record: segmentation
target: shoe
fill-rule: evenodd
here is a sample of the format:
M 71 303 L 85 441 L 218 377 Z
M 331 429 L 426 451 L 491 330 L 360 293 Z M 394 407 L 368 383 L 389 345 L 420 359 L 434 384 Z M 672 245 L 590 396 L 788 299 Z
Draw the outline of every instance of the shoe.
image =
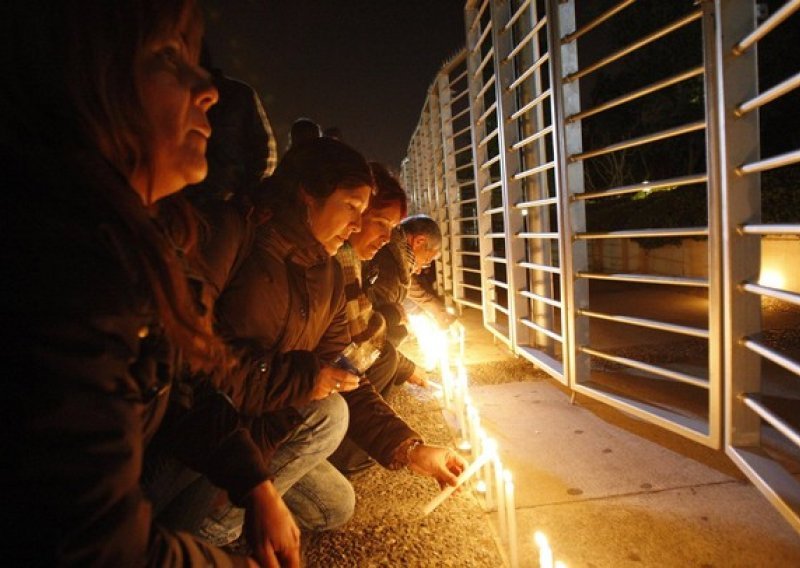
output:
M 371 457 L 367 456 L 363 461 L 356 463 L 345 468 L 343 472 L 345 475 L 349 475 L 357 473 L 373 467 L 377 462 L 373 459 Z

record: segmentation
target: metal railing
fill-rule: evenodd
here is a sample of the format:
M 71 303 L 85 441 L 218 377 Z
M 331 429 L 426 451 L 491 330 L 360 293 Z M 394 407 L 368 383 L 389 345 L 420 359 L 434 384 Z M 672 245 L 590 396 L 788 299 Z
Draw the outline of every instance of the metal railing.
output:
M 705 445 L 724 449 L 794 526 L 800 531 L 800 485 L 780 463 L 800 453 L 798 419 L 786 409 L 800 400 L 800 362 L 771 339 L 762 301 L 800 305 L 800 292 L 759 281 L 763 239 L 800 235 L 796 219 L 762 221 L 761 177 L 782 168 L 799 168 L 800 148 L 786 148 L 761 156 L 765 133 L 759 118 L 800 89 L 800 70 L 791 70 L 759 90 L 758 56 L 770 49 L 769 41 L 800 9 L 800 0 L 790 0 L 759 24 L 752 2 L 717 0 L 655 3 L 622 0 L 600 12 L 597 3 L 577 0 L 468 0 L 465 9 L 466 50 L 444 66 L 430 92 L 404 166 L 404 179 L 418 211 L 445 211 L 450 251 L 441 264 L 440 289 L 458 303 L 482 309 L 484 326 L 510 348 L 577 392 L 604 402 Z M 677 261 L 659 257 L 659 243 L 670 243 L 690 252 Z M 670 216 L 673 206 L 686 208 L 682 215 Z

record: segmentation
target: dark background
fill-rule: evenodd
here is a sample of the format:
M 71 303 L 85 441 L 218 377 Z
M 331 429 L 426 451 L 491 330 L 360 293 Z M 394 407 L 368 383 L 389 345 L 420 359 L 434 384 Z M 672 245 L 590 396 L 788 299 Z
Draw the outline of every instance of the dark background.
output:
M 280 154 L 286 150 L 290 125 L 297 117 L 307 116 L 325 128 L 335 126 L 341 129 L 344 140 L 364 153 L 367 158 L 382 161 L 396 169 L 406 154 L 407 145 L 419 118 L 428 89 L 440 67 L 464 46 L 463 0 L 201 0 L 206 16 L 206 33 L 214 64 L 230 76 L 248 82 L 259 92 L 277 137 Z

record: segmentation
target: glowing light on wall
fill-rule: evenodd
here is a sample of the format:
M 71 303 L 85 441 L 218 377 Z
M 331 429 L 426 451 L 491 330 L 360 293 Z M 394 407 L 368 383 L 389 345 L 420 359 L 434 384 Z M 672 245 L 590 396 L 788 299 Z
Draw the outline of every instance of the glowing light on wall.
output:
M 780 289 L 784 289 L 786 285 L 786 280 L 782 271 L 774 268 L 767 267 L 763 267 L 760 274 L 759 283 L 764 286 Z

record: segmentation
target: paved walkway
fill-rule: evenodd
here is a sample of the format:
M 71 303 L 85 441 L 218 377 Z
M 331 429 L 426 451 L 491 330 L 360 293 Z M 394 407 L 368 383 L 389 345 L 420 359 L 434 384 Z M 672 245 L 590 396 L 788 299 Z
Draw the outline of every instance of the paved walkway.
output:
M 556 557 L 570 567 L 661 567 L 800 566 L 800 537 L 724 455 L 581 396 L 571 405 L 569 391 L 524 360 L 511 358 L 480 325 L 477 312 L 468 311 L 467 358 L 473 395 L 487 431 L 498 440 L 503 461 L 515 473 L 520 567 L 538 567 L 538 555 L 532 536 L 537 529 L 547 534 Z M 355 519 L 342 530 L 312 538 L 307 565 L 320 567 L 411 566 L 493 567 L 507 565 L 506 546 L 498 540 L 496 513 L 484 512 L 471 493 L 456 495 L 427 517 L 421 517 L 419 508 L 438 491 L 430 481 L 404 472 L 388 472 L 375 467 L 352 479 L 359 498 Z M 392 401 L 396 409 L 434 443 L 453 443 L 436 400 L 419 389 L 402 387 Z M 406 350 L 414 357 L 412 344 Z

